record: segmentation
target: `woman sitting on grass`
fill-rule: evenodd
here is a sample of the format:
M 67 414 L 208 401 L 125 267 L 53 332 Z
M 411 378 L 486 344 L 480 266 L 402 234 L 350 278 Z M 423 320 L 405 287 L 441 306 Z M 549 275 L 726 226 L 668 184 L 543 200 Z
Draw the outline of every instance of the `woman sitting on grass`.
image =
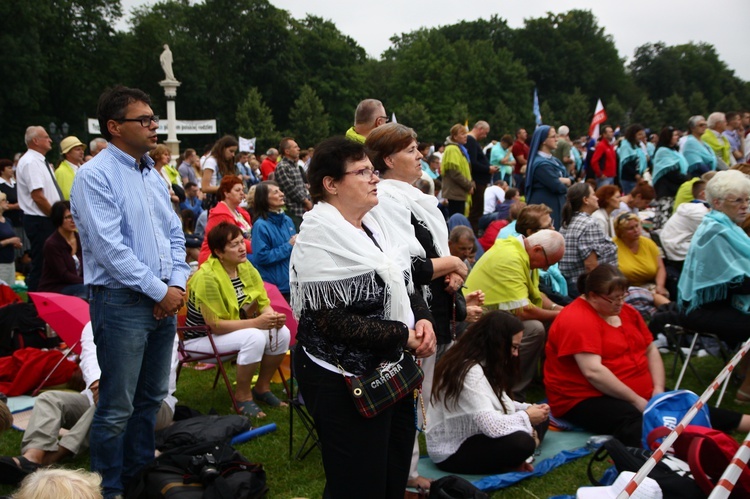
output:
M 642 427 L 642 414 L 650 397 L 665 392 L 665 373 L 661 356 L 641 315 L 625 301 L 629 282 L 615 266 L 601 265 L 580 277 L 578 284 L 581 295 L 558 315 L 550 330 L 546 346 L 546 360 L 544 366 L 545 386 L 553 416 L 562 418 L 592 433 L 613 435 L 626 445 L 640 447 Z M 750 416 L 709 406 L 710 417 L 713 427 L 726 432 L 736 430 L 746 433 L 750 430 Z
M 524 329 L 520 320 L 505 311 L 494 311 L 485 315 L 468 329 L 440 360 L 435 369 L 432 397 L 428 408 L 426 437 L 428 453 L 439 469 L 452 473 L 493 474 L 515 470 L 530 471 L 534 469 L 525 461 L 531 456 L 546 432 L 550 407 L 546 404 L 534 405 L 514 402 L 509 395 L 518 367 L 518 355 Z
M 209 325 L 212 331 L 214 343 L 220 351 L 239 350 L 237 361 L 237 379 L 235 397 L 242 412 L 252 418 L 266 417 L 255 400 L 273 407 L 286 406 L 270 390 L 270 381 L 286 354 L 290 340 L 290 332 L 285 326 L 286 316 L 273 310 L 258 272 L 247 260 L 245 241 L 241 228 L 227 222 L 221 222 L 208 233 L 207 239 L 211 254 L 189 281 L 188 312 L 186 322 L 187 326 Z M 185 332 L 185 344 L 188 349 L 208 353 L 213 352 L 210 340 L 204 334 L 197 332 Z M 252 378 L 259 366 L 260 370 L 255 387 L 251 389 Z M 246 318 L 241 318 L 241 311 L 244 306 Z

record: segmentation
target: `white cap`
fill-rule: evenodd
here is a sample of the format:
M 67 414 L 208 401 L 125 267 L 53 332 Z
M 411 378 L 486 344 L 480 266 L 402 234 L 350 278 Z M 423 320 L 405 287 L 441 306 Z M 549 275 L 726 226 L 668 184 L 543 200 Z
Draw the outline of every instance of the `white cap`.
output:
M 576 495 L 576 499 L 614 499 L 620 494 L 635 475 L 633 472 L 622 472 L 611 486 L 583 487 L 579 488 Z M 646 476 L 642 482 L 636 489 L 630 497 L 633 499 L 662 499 L 663 495 L 661 489 L 656 481 Z

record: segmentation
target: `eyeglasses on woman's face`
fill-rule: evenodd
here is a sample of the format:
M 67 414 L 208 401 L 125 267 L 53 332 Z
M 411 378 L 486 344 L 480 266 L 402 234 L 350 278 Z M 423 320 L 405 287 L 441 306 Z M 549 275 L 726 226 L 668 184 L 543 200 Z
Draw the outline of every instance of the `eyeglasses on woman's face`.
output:
M 598 296 L 608 303 L 614 305 L 620 305 L 624 303 L 629 293 L 625 292 L 620 295 L 616 296 L 608 296 L 603 294 L 597 293 L 597 297 Z
M 363 168 L 358 170 L 350 171 L 345 172 L 345 175 L 356 175 L 360 176 L 367 181 L 371 181 L 373 176 L 379 179 L 380 175 L 380 171 L 373 168 Z

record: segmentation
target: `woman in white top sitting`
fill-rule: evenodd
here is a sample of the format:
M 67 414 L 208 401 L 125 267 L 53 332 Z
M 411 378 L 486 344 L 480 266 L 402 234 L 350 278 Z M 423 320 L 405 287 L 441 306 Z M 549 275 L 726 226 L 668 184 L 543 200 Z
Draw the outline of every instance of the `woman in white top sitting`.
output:
M 516 402 L 507 393 L 513 385 L 518 368 L 518 354 L 523 334 L 523 324 L 515 316 L 503 311 L 492 311 L 470 327 L 436 365 L 432 396 L 428 408 L 426 437 L 428 453 L 439 469 L 452 473 L 493 474 L 516 470 L 529 471 L 533 469 L 526 461 L 531 456 L 543 437 L 548 425 L 549 408 L 548 404 L 534 405 Z

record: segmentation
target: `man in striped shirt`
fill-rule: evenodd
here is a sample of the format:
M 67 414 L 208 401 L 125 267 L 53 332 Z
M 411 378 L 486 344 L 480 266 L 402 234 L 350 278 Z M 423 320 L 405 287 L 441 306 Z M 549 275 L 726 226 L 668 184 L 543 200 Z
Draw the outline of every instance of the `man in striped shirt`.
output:
M 168 190 L 147 153 L 156 146 L 158 121 L 151 108 L 149 96 L 139 90 L 118 86 L 104 92 L 99 100 L 98 117 L 102 135 L 110 142 L 108 147 L 89 162 L 76 176 L 71 193 L 71 210 L 80 233 L 84 258 L 84 280 L 91 288 L 90 309 L 97 354 L 102 370 L 99 386 L 99 400 L 92 424 L 90 441 L 92 470 L 101 473 L 105 499 L 122 496 L 126 485 L 144 465 L 153 460 L 155 418 L 162 401 L 167 396 L 171 352 L 176 326 L 175 315 L 183 304 L 189 267 L 185 262 L 185 241 L 179 218 L 172 209 Z

